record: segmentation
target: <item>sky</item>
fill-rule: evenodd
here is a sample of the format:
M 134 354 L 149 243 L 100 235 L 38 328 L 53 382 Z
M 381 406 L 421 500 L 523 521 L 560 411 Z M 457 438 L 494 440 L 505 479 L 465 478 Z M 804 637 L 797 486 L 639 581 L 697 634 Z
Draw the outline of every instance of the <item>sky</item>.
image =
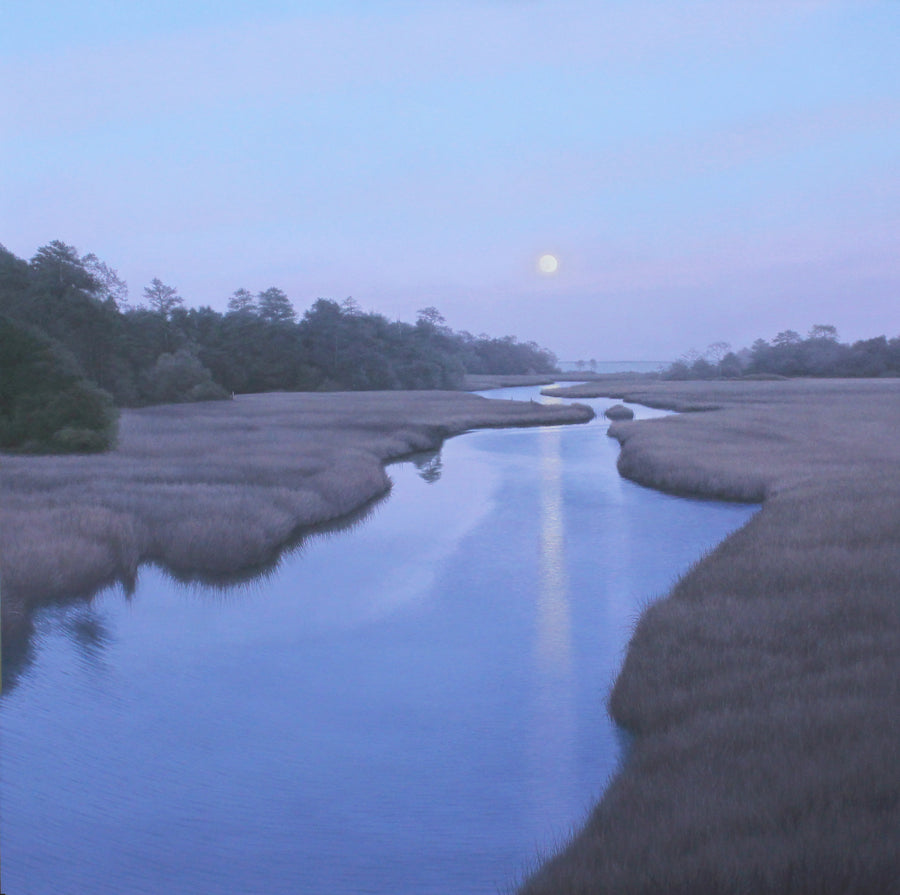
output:
M 55 238 L 97 255 L 127 280 L 135 303 L 154 276 L 177 288 L 188 305 L 224 309 L 234 289 L 284 288 L 300 314 L 318 298 L 354 298 L 362 308 L 411 322 L 424 306 L 437 306 L 453 329 L 535 340 L 564 359 L 669 360 L 719 340 L 740 347 L 790 328 L 805 334 L 813 324 L 835 324 L 843 341 L 900 333 L 900 0 L 334 0 L 156 0 L 151 4 L 113 0 L 31 0 L 8 5 L 0 37 L 0 81 L 5 87 L 0 142 L 0 243 L 25 259 Z M 551 274 L 537 264 L 544 253 L 559 259 Z

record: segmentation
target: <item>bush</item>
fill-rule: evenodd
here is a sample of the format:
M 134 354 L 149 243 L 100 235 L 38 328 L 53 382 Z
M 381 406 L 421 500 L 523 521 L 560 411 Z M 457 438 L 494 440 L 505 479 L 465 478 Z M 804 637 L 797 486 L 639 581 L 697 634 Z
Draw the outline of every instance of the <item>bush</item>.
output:
M 94 452 L 108 449 L 115 443 L 118 413 L 109 394 L 90 383 L 81 375 L 76 363 L 48 339 L 24 326 L 0 315 L 0 448 L 30 452 Z
M 225 399 L 229 395 L 213 381 L 211 373 L 198 358 L 185 349 L 180 349 L 173 353 L 164 353 L 159 356 L 153 366 L 141 376 L 141 389 L 149 403 L 177 403 Z
M 84 453 L 99 452 L 107 449 L 110 445 L 106 437 L 98 431 L 85 428 L 65 427 L 55 432 L 51 437 L 51 443 L 62 452 Z
M 621 404 L 616 404 L 607 409 L 604 414 L 609 420 L 630 420 L 634 418 L 634 412 L 629 408 Z

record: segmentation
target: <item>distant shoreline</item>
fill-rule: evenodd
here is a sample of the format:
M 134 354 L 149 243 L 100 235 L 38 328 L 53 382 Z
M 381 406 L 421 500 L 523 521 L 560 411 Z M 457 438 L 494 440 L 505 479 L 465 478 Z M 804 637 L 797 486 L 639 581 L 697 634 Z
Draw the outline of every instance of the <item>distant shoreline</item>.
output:
M 594 416 L 590 407 L 490 400 L 462 392 L 395 392 L 281 393 L 241 396 L 234 401 L 166 405 L 122 412 L 118 448 L 103 454 L 71 456 L 4 455 L 0 471 L 0 557 L 3 650 L 22 649 L 30 634 L 32 611 L 48 602 L 88 596 L 114 581 L 131 588 L 141 563 L 154 561 L 185 577 L 228 577 L 273 561 L 281 548 L 306 529 L 347 516 L 391 488 L 384 464 L 413 452 L 437 448 L 446 438 L 474 428 L 587 422 Z
M 546 391 L 564 397 L 609 397 L 690 412 L 653 421 L 616 423 L 609 430 L 621 445 L 619 472 L 642 484 L 680 495 L 763 501 L 761 512 L 679 580 L 669 595 L 648 608 L 639 621 L 608 705 L 614 719 L 635 735 L 630 758 L 570 845 L 540 868 L 522 888 L 523 895 L 610 892 L 822 893 L 897 892 L 900 872 L 900 765 L 895 758 L 900 732 L 900 405 L 896 382 L 881 380 L 791 380 L 752 382 L 601 383 Z
M 552 385 L 559 382 L 588 383 L 612 381 L 619 384 L 626 380 L 640 381 L 658 378 L 652 374 L 641 372 L 600 373 L 591 371 L 567 371 L 554 374 L 469 374 L 465 377 L 462 388 L 466 391 L 483 391 L 504 388 Z

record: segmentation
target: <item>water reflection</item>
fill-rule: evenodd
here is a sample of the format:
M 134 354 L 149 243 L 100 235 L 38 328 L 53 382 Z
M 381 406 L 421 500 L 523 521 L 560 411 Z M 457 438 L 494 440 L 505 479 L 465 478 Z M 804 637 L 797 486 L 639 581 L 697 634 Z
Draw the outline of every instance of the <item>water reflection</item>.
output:
M 627 626 L 619 621 L 746 517 L 747 511 L 665 497 L 619 479 L 614 467 L 617 450 L 601 422 L 565 429 L 491 430 L 448 441 L 442 454 L 419 455 L 389 470 L 397 488 L 355 532 L 330 537 L 340 526 L 324 526 L 279 554 L 265 570 L 279 573 L 234 589 L 175 586 L 162 568 L 142 566 L 136 599 L 127 604 L 117 589 L 36 614 L 34 669 L 1 704 L 0 784 L 4 816 L 16 821 L 3 826 L 4 892 L 119 891 L 142 895 L 265 891 L 270 894 L 479 895 L 498 890 L 579 823 L 623 747 L 603 708 L 603 696 L 621 657 Z
M 420 477 L 428 484 L 432 484 L 440 480 L 443 469 L 441 455 L 441 449 L 422 452 L 411 455 L 407 458 L 415 467 Z
M 571 672 L 571 624 L 568 594 L 568 574 L 565 554 L 560 445 L 560 431 L 547 429 L 540 433 L 541 458 L 540 505 L 541 522 L 540 531 L 540 583 L 538 609 L 538 663 L 542 677 L 567 677 Z
M 63 626 L 67 634 L 77 648 L 81 658 L 86 665 L 96 668 L 101 667 L 104 652 L 112 641 L 112 637 L 103 619 L 89 606 L 80 607 L 63 621 Z
M 198 585 L 190 591 L 194 598 L 224 604 L 230 604 L 260 590 L 264 583 L 275 581 L 286 560 L 292 557 L 302 555 L 312 541 L 350 531 L 364 524 L 389 497 L 389 492 L 374 498 L 355 511 L 330 521 L 298 529 L 290 539 L 274 550 L 267 561 L 232 572 L 219 574 L 207 572 L 182 571 L 148 562 L 142 563 L 135 578 L 111 585 L 107 583 L 86 594 L 81 593 L 47 603 L 28 604 L 27 615 L 12 632 L 3 629 L 0 698 L 11 692 L 35 660 L 34 639 L 50 634 L 56 627 L 54 610 L 61 609 L 63 621 L 61 630 L 79 651 L 83 661 L 96 666 L 110 639 L 101 619 L 93 610 L 94 601 L 111 590 L 120 592 L 129 603 L 143 579 L 155 577 L 157 571 L 165 578 L 183 585 Z
M 539 583 L 537 595 L 537 625 L 535 651 L 536 677 L 535 704 L 531 747 L 534 832 L 546 841 L 545 825 L 547 816 L 560 816 L 559 807 L 569 808 L 575 795 L 574 754 L 576 747 L 575 699 L 573 673 L 572 626 L 565 538 L 562 462 L 560 451 L 560 430 L 546 428 L 540 432 L 540 528 Z

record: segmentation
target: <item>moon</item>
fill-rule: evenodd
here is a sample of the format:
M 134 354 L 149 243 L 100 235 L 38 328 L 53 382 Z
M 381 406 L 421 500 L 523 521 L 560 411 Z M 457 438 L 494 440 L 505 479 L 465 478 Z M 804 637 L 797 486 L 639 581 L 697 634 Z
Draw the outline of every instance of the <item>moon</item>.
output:
M 538 261 L 538 268 L 541 273 L 549 275 L 549 274 L 553 274 L 558 270 L 559 262 L 555 256 L 551 254 L 543 254 Z

